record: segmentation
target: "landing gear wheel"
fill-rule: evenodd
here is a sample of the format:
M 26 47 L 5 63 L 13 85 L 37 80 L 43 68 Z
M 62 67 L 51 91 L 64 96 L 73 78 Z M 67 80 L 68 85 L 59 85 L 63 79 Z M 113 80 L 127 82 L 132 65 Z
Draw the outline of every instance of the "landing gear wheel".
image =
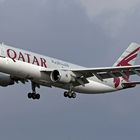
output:
M 70 92 L 68 92 L 68 97 L 71 98 L 72 98 L 72 93 Z
M 68 97 L 68 92 L 64 92 L 64 97 Z
M 34 93 L 32 93 L 32 99 L 36 100 L 34 99 L 36 99 L 36 94 Z
M 36 94 L 36 99 L 40 100 L 38 99 L 40 99 L 40 94 Z
M 74 91 L 72 94 L 72 98 L 76 98 L 76 93 Z
M 28 98 L 31 99 L 32 97 L 32 93 L 28 93 Z

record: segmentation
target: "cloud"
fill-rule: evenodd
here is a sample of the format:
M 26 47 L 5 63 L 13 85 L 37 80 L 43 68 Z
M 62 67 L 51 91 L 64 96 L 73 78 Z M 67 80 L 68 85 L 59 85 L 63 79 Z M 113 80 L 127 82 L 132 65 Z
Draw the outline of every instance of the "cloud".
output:
M 111 32 L 117 32 L 124 26 L 126 22 L 126 18 L 134 12 L 136 7 L 140 4 L 140 1 L 138 0 L 116 0 L 97 0 L 80 0 L 80 5 L 81 3 L 82 8 L 84 8 L 87 14 L 91 21 L 94 21 L 95 17 L 97 22 L 101 24 L 104 28 L 105 29 L 110 31 Z

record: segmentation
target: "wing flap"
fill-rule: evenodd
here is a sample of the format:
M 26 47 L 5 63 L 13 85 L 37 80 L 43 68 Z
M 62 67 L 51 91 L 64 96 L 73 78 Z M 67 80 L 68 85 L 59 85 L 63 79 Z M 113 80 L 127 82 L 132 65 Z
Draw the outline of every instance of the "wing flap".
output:
M 79 69 L 74 69 L 70 71 L 72 71 L 78 75 L 81 75 L 85 77 L 85 78 L 89 78 L 90 77 L 95 76 L 99 79 L 101 80 L 111 78 L 115 78 L 128 75 L 136 75 L 140 76 L 140 65 L 136 65 L 134 66 L 128 66 L 112 67 L 99 68 Z

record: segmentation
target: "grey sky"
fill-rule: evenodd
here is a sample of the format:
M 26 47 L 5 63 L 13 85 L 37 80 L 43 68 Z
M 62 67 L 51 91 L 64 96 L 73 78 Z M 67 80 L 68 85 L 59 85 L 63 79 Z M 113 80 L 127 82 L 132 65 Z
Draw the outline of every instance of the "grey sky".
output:
M 0 0 L 0 40 L 9 45 L 51 56 L 89 67 L 102 66 L 111 66 L 132 41 L 140 42 L 140 8 L 139 10 L 140 2 L 137 0 L 124 0 L 123 2 L 120 0 L 116 1 L 108 0 L 104 1 L 100 0 L 36 0 Z M 79 140 L 102 140 L 100 139 L 109 140 L 125 140 L 139 139 L 140 135 L 139 131 L 140 127 L 140 113 L 139 109 L 140 103 L 140 98 L 139 87 L 124 91 L 103 95 L 84 95 L 78 94 L 78 98 L 75 100 L 64 99 L 63 94 L 63 90 L 57 89 L 50 89 L 43 87 L 38 91 L 41 93 L 41 101 L 31 101 L 27 99 L 27 94 L 30 90 L 30 84 L 25 85 L 20 84 L 12 87 L 4 88 L 0 88 L 0 139 L 5 140 L 18 140 L 16 139 L 25 140 L 37 139 L 46 140 Z M 139 64 L 140 60 L 136 62 Z

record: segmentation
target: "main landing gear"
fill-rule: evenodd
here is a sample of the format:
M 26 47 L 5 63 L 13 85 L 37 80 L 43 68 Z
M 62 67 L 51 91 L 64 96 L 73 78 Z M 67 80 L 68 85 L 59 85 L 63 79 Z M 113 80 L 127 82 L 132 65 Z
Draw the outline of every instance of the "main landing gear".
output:
M 32 93 L 28 93 L 28 98 L 31 99 L 35 100 L 35 99 L 39 100 L 40 98 L 40 94 L 36 93 L 36 87 L 40 88 L 40 86 L 33 82 L 31 82 L 32 88 Z
M 28 93 L 28 98 L 30 99 L 37 100 L 35 99 L 39 100 L 40 98 L 40 94 L 36 93 L 36 88 L 40 88 L 40 85 L 36 84 L 36 83 L 31 81 L 32 92 Z M 64 97 L 72 98 L 76 98 L 76 94 L 73 90 L 72 92 L 72 87 L 69 91 L 65 91 L 64 93 Z
M 72 98 L 76 98 L 76 93 L 72 91 L 70 91 L 66 92 L 68 91 L 64 92 L 64 97 Z

